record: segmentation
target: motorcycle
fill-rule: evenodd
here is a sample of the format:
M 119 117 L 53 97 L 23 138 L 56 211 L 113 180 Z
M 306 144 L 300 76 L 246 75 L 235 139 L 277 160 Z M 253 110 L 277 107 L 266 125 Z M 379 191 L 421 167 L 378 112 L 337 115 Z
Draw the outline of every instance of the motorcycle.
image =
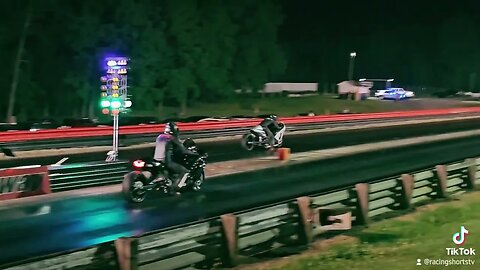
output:
M 262 127 L 258 125 L 251 129 L 248 133 L 243 135 L 241 141 L 242 145 L 246 150 L 251 151 L 255 148 L 262 148 L 267 149 L 269 148 L 268 141 L 268 137 Z M 274 138 L 274 143 L 273 147 L 278 148 L 282 146 L 283 142 L 283 136 L 287 126 L 283 123 L 279 123 L 280 129 L 275 133 Z
M 125 175 L 122 184 L 122 191 L 124 196 L 127 201 L 135 203 L 141 203 L 146 199 L 147 193 L 154 190 L 159 191 L 164 194 L 171 194 L 175 191 L 173 187 L 173 179 L 180 177 L 167 168 L 163 162 L 159 162 L 152 159 L 139 159 L 132 162 L 132 171 Z M 200 155 L 200 157 L 185 155 L 182 162 L 185 167 L 191 171 L 179 191 L 200 191 L 205 178 L 205 173 L 204 169 L 206 165 L 207 154 L 200 151 L 192 139 L 186 139 L 183 144 L 186 148 Z

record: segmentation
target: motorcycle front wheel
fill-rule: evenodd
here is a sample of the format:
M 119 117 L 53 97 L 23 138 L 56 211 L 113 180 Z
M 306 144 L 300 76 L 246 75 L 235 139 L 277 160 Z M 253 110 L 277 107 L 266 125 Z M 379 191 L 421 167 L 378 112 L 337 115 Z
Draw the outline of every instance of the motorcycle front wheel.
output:
M 141 181 L 140 175 L 135 173 L 136 172 L 131 172 L 124 176 L 123 184 L 122 182 L 122 188 L 123 194 L 126 200 L 130 202 L 136 203 L 140 203 L 144 201 L 146 197 L 146 190 L 144 189 L 144 185 L 143 181 Z
M 242 144 L 243 148 L 244 148 L 249 151 L 253 150 L 254 147 L 255 137 L 253 134 L 250 133 L 248 134 L 243 135 L 242 140 Z

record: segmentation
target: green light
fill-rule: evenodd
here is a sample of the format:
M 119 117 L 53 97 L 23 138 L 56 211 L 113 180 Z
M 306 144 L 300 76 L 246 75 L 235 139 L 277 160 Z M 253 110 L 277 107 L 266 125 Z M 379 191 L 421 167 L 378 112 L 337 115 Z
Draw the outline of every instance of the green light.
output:
M 114 109 L 119 108 L 121 107 L 121 102 L 119 101 L 112 101 L 111 104 L 111 108 L 116 108 Z
M 101 106 L 104 107 L 109 107 L 111 105 L 110 101 L 106 100 L 102 100 L 101 102 Z

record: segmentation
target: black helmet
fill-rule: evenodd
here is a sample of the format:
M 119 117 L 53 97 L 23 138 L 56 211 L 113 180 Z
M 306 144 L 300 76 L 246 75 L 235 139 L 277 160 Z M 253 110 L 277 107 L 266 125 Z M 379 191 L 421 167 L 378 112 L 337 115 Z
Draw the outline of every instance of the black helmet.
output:
M 178 136 L 179 130 L 177 126 L 174 122 L 169 122 L 165 124 L 165 126 L 164 133 L 172 135 L 176 137 Z
M 279 120 L 278 119 L 277 115 L 273 114 L 268 117 L 275 121 Z

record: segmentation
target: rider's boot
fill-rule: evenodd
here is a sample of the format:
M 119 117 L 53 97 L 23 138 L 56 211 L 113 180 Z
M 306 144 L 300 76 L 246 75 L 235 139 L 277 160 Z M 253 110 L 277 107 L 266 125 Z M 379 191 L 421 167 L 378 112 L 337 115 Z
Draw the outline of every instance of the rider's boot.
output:
M 177 186 L 179 188 L 181 188 L 187 185 L 187 180 L 189 175 L 188 171 L 187 173 L 185 173 L 178 183 Z

